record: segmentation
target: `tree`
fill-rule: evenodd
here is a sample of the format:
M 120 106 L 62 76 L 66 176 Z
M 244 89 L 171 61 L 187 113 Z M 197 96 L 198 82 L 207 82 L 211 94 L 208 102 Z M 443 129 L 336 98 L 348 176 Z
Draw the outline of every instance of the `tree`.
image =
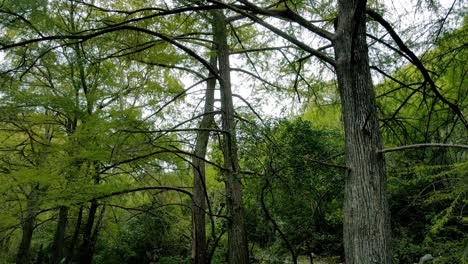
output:
M 336 69 L 341 100 L 345 137 L 346 165 L 348 169 L 345 179 L 344 220 L 343 231 L 346 263 L 392 263 L 392 258 L 390 240 L 390 218 L 386 190 L 385 162 L 383 154 L 378 151 L 382 148 L 382 143 L 375 104 L 375 98 L 370 70 L 366 37 L 366 1 L 339 1 L 339 8 L 337 20 L 336 38 L 334 42 Z
M 294 13 L 289 8 L 279 11 L 264 10 L 259 8 L 247 1 L 240 1 L 245 5 L 247 10 L 292 20 L 304 25 L 313 32 L 334 42 L 335 60 L 331 59 L 326 55 L 289 36 L 255 16 L 244 13 L 249 18 L 290 41 L 326 62 L 335 66 L 342 105 L 342 114 L 344 123 L 346 162 L 348 169 L 345 187 L 345 202 L 344 235 L 346 263 L 391 263 L 390 237 L 390 218 L 386 196 L 385 165 L 383 154 L 378 152 L 382 147 L 369 64 L 366 36 L 366 1 L 357 1 L 353 2 L 339 1 L 338 8 L 336 35 L 309 24 L 306 20 Z M 228 7 L 239 12 L 237 8 L 230 6 Z
M 209 260 L 206 242 L 206 232 L 205 223 L 206 204 L 208 196 L 205 172 L 205 160 L 210 132 L 209 129 L 213 127 L 214 123 L 214 103 L 216 79 L 214 75 L 210 74 L 206 89 L 205 98 L 204 115 L 199 125 L 200 131 L 198 131 L 194 153 L 192 160 L 193 174 L 193 191 L 192 214 L 192 259 L 193 263 L 202 264 L 211 262 Z M 217 56 L 213 54 L 211 56 L 210 63 L 214 69 L 216 68 L 217 62 Z
M 247 263 L 248 255 L 242 208 L 242 195 L 234 123 L 234 111 L 232 100 L 226 26 L 228 22 L 246 18 L 296 46 L 299 64 L 295 79 L 301 79 L 301 70 L 306 68 L 304 61 L 311 57 L 316 57 L 336 74 L 341 100 L 341 107 L 346 142 L 345 146 L 347 171 L 345 189 L 344 243 L 347 263 L 390 263 L 392 254 L 390 244 L 390 217 L 387 203 L 385 161 L 370 70 L 367 17 L 371 18 L 386 30 L 394 43 L 388 46 L 410 61 L 422 75 L 423 82 L 428 88 L 422 95 L 431 94 L 452 111 L 466 129 L 468 125 L 462 110 L 455 102 L 442 95 L 430 71 L 415 53 L 408 48 L 390 24 L 377 12 L 368 8 L 369 4 L 364 0 L 348 1 L 338 0 L 338 11 L 326 14 L 330 16 L 320 20 L 318 27 L 313 20 L 314 14 L 308 9 L 306 1 L 283 1 L 269 5 L 270 1 L 256 5 L 246 0 L 240 0 L 231 5 L 221 1 L 211 0 L 206 3 L 187 1 L 173 2 L 169 6 L 159 2 L 150 7 L 137 6 L 136 10 L 128 10 L 117 3 L 97 5 L 85 3 L 78 4 L 104 15 L 87 23 L 83 30 L 64 33 L 49 32 L 45 35 L 25 17 L 16 12 L 4 12 L 7 17 L 28 25 L 29 31 L 21 34 L 25 39 L 6 40 L 1 50 L 12 50 L 27 51 L 35 45 L 64 41 L 66 46 L 87 42 L 106 43 L 118 43 L 124 32 L 145 40 L 141 43 L 128 42 L 126 47 L 112 48 L 106 45 L 111 51 L 107 58 L 122 57 L 142 53 L 151 48 L 154 42 L 161 43 L 173 51 L 177 49 L 186 55 L 180 57 L 195 61 L 219 79 L 221 91 L 221 98 L 224 168 L 229 224 L 229 262 Z M 216 13 L 214 40 L 218 48 L 219 74 L 197 49 L 207 44 L 206 34 L 195 30 L 182 21 L 191 19 L 190 12 L 205 12 L 214 9 L 224 9 Z M 296 37 L 294 33 L 303 31 L 319 37 L 322 47 L 313 48 L 312 42 Z M 34 60 L 17 52 L 19 58 L 29 58 L 25 60 L 17 60 L 22 66 L 34 64 Z M 226 19 L 220 15 L 225 10 L 230 10 L 237 15 Z M 288 22 L 278 26 L 269 21 L 272 17 Z M 332 33 L 330 19 L 336 20 L 336 30 Z M 43 53 L 25 53 L 41 59 Z M 167 23 L 161 22 L 168 17 L 174 18 Z M 298 82 L 294 81 L 293 87 L 297 90 Z M 289 23 L 295 25 L 288 30 Z M 304 51 L 309 54 L 303 58 Z M 51 52 L 47 48 L 44 54 Z M 256 73 L 258 79 L 263 79 Z
M 243 264 L 249 263 L 247 236 L 245 229 L 242 195 L 242 190 L 239 163 L 237 153 L 237 147 L 234 114 L 233 99 L 231 87 L 229 53 L 227 41 L 227 36 L 226 21 L 224 15 L 220 10 L 214 13 L 213 25 L 214 31 L 214 40 L 217 47 L 218 65 L 220 74 L 219 79 L 221 94 L 222 128 L 224 130 L 223 137 L 223 154 L 224 160 L 223 173 L 225 178 L 226 192 L 226 203 L 228 211 L 228 263 L 236 263 Z
M 93 193 L 69 195 L 70 188 L 77 190 L 84 186 L 94 189 L 107 170 L 127 162 L 136 156 L 148 157 L 148 138 L 132 135 L 115 135 L 116 131 L 127 128 L 148 130 L 148 122 L 140 120 L 141 113 L 137 109 L 142 106 L 128 103 L 122 95 L 133 96 L 137 102 L 142 95 L 147 99 L 152 99 L 150 94 L 161 87 L 156 81 L 159 75 L 149 78 L 151 68 L 140 68 L 127 61 L 112 60 L 102 61 L 103 49 L 72 43 L 69 47 L 60 41 L 56 41 L 65 47 L 52 49 L 40 55 L 40 60 L 34 62 L 30 65 L 21 65 L 15 70 L 24 71 L 19 82 L 14 74 L 1 76 L 7 81 L 9 77 L 12 84 L 3 87 L 2 109 L 25 107 L 31 108 L 31 116 L 36 116 L 38 125 L 45 121 L 44 129 L 37 125 L 27 128 L 28 118 L 18 119 L 25 111 L 10 111 L 2 123 L 17 123 L 25 129 L 11 131 L 11 135 L 19 132 L 26 134 L 36 130 L 31 136 L 31 143 L 39 143 L 40 148 L 31 146 L 32 152 L 55 153 L 66 155 L 51 155 L 64 163 L 49 166 L 53 169 L 53 174 L 43 169 L 51 163 L 31 164 L 38 168 L 39 177 L 49 177 L 47 181 L 41 182 L 31 174 L 27 176 L 36 191 L 26 194 L 29 200 L 28 213 L 24 218 L 23 239 L 18 250 L 18 263 L 26 263 L 32 257 L 30 253 L 32 235 L 36 222 L 37 214 L 49 211 L 50 203 L 55 203 L 51 209 L 59 209 L 56 233 L 53 243 L 52 263 L 57 263 L 63 260 L 69 206 L 89 202 L 89 197 L 97 196 Z M 97 211 L 100 205 L 96 199 L 92 201 L 85 226 L 80 254 L 83 262 L 90 262 L 93 256 L 101 219 L 104 215 L 105 210 Z M 77 11 L 76 3 L 70 3 L 62 6 L 70 16 L 60 15 L 63 28 L 72 31 L 78 31 L 75 12 L 87 13 L 85 9 Z M 111 75 L 120 61 L 120 66 L 127 66 L 126 74 L 120 80 Z M 177 93 L 177 82 L 170 83 L 171 75 L 166 73 L 163 78 L 173 89 L 169 94 Z M 74 232 L 77 234 L 70 244 L 71 252 L 67 257 L 72 258 L 73 250 L 76 246 L 79 232 Z M 55 142 L 37 141 L 43 134 Z M 17 172 L 11 169 L 6 172 L 9 177 L 16 178 Z M 30 50 L 34 52 L 48 47 L 39 46 Z M 53 176 L 61 173 L 62 180 L 58 182 Z M 32 97 L 27 95 L 27 90 L 38 96 Z M 80 231 L 81 219 L 77 224 L 76 231 Z M 24 182 L 20 182 L 19 189 L 25 188 Z M 41 153 L 42 159 L 47 159 L 47 155 Z M 164 140 L 168 137 L 160 136 L 156 138 Z M 26 154 L 19 148 L 20 156 Z M 162 93 L 158 92 L 155 97 L 159 98 Z M 45 108 L 45 115 L 40 112 Z M 80 214 L 84 211 L 81 205 Z M 13 154 L 16 149 L 10 149 Z
M 346 145 L 346 154 L 348 173 L 346 177 L 345 200 L 344 237 L 346 263 L 391 263 L 390 230 L 390 218 L 387 201 L 386 190 L 385 161 L 381 152 L 382 145 L 375 104 L 375 97 L 371 78 L 366 37 L 366 15 L 368 14 L 377 21 L 388 31 L 399 47 L 412 61 L 421 72 L 435 94 L 447 105 L 453 110 L 466 126 L 466 121 L 458 107 L 441 96 L 424 66 L 419 60 L 404 44 L 389 24 L 380 16 L 376 13 L 367 9 L 367 1 L 338 1 L 338 13 L 336 19 L 336 33 L 332 34 L 307 22 L 308 21 L 290 9 L 287 5 L 285 9 L 277 10 L 262 9 L 247 1 L 240 1 L 244 6 L 227 5 L 217 1 L 209 1 L 240 13 L 319 58 L 335 67 L 341 99 Z M 260 19 L 252 13 L 277 17 L 290 21 L 294 21 L 320 36 L 333 42 L 335 59 L 331 59 L 325 54 L 309 47 L 302 42 Z

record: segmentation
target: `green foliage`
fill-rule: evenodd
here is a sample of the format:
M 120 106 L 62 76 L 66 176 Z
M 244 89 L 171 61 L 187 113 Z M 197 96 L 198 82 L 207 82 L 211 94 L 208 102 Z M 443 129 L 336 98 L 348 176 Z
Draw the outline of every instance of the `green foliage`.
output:
M 283 121 L 275 127 L 271 135 L 274 141 L 256 142 L 254 149 L 245 150 L 244 158 L 246 166 L 254 170 L 261 170 L 261 178 L 249 179 L 246 188 L 246 205 L 249 222 L 250 240 L 269 252 L 277 252 L 277 257 L 281 258 L 289 254 L 282 239 L 278 234 L 272 222 L 266 216 L 262 203 L 267 208 L 268 212 L 278 225 L 298 254 L 307 254 L 311 252 L 322 255 L 331 255 L 340 254 L 340 228 L 342 221 L 341 205 L 342 203 L 343 173 L 341 169 L 327 166 L 320 162 L 324 160 L 328 162 L 340 162 L 340 158 L 328 159 L 338 154 L 341 143 L 341 136 L 336 131 L 323 129 L 319 130 L 313 128 L 310 122 L 299 119 L 292 121 Z
M 455 149 L 446 149 L 429 148 L 401 152 L 387 155 L 388 181 L 394 233 L 396 237 L 395 246 L 395 263 L 410 263 L 417 262 L 421 256 L 430 253 L 435 257 L 434 263 L 461 263 L 461 257 L 467 242 L 463 234 L 467 232 L 463 222 L 463 209 L 467 203 L 467 172 L 466 153 Z M 393 76 L 402 82 L 398 83 L 388 80 L 377 87 L 380 94 L 378 103 L 381 113 L 385 144 L 390 146 L 426 142 L 441 142 L 465 144 L 467 131 L 450 110 L 437 99 L 423 81 L 421 74 L 414 66 L 408 65 L 396 72 Z M 460 48 L 465 44 L 466 22 L 462 28 L 441 37 L 434 49 L 428 52 L 421 58 L 426 64 L 442 96 L 455 103 L 464 112 L 468 105 L 466 99 L 467 90 L 466 79 L 466 49 Z M 410 84 L 405 87 L 401 83 Z
M 451 109 L 441 102 L 430 89 L 419 71 L 412 65 L 407 65 L 392 75 L 399 83 L 388 80 L 376 87 L 378 94 L 378 104 L 381 114 L 383 132 L 388 144 L 396 145 L 426 142 L 449 142 L 462 144 L 466 143 L 467 132 L 462 123 L 458 121 Z M 467 22 L 461 28 L 443 36 L 438 42 L 436 47 L 425 54 L 421 59 L 426 65 L 441 95 L 451 102 L 457 105 L 464 114 L 468 108 L 468 85 L 466 77 L 468 52 L 463 46 L 466 42 Z
M 416 260 L 428 252 L 437 257 L 438 263 L 457 263 L 460 259 L 466 244 L 463 214 L 463 209 L 467 202 L 466 196 L 468 192 L 466 181 L 468 175 L 465 170 L 467 163 L 444 166 L 417 166 L 400 169 L 400 173 L 389 172 L 395 176 L 388 178 L 392 204 L 391 205 L 395 231 L 398 235 L 395 253 L 400 263 L 405 263 Z M 408 197 L 408 193 L 413 194 Z
M 58 38 L 2 51 L 0 100 L 0 263 L 12 263 L 21 238 L 21 224 L 31 215 L 36 219 L 31 248 L 35 256 L 51 257 L 53 239 L 58 222 L 57 211 L 60 206 L 69 206 L 65 245 L 77 249 L 83 241 L 84 226 L 90 214 L 89 202 L 98 198 L 98 213 L 104 211 L 96 246 L 94 263 L 190 263 L 190 197 L 175 192 L 159 190 L 126 192 L 134 188 L 160 186 L 176 186 L 191 191 L 190 155 L 194 134 L 157 132 L 161 128 L 179 127 L 179 112 L 191 114 L 193 102 L 186 101 L 184 82 L 191 78 L 181 72 L 206 74 L 207 70 L 180 49 L 153 34 L 126 29 L 83 40 Z M 284 47 L 267 51 L 236 52 L 243 50 L 288 45 L 249 21 L 233 19 L 228 43 L 238 63 L 271 83 L 245 82 L 257 90 L 274 87 L 286 96 L 297 95 L 308 104 L 302 119 L 274 121 L 262 128 L 255 126 L 257 119 L 236 109 L 240 129 L 238 134 L 248 237 L 254 258 L 265 263 L 284 263 L 290 254 L 279 229 L 297 254 L 318 253 L 326 263 L 338 263 L 343 254 L 341 238 L 343 187 L 343 137 L 341 131 L 341 112 L 336 84 L 328 77 L 331 71 L 320 69 L 303 49 Z M 434 263 L 463 263 L 468 261 L 466 218 L 468 165 L 465 151 L 444 149 L 419 150 L 387 154 L 389 194 L 393 219 L 395 263 L 412 263 L 428 252 L 435 256 Z M 161 34 L 205 57 L 210 56 L 211 37 L 208 12 L 188 12 L 159 16 L 167 9 L 185 8 L 189 5 L 203 6 L 199 1 L 69 1 L 4 0 L 0 3 L 1 45 L 46 36 L 77 36 L 109 29 L 120 23 Z M 467 131 L 451 110 L 436 97 L 415 67 L 407 64 L 393 74 L 400 82 L 385 81 L 376 87 L 385 145 L 390 146 L 426 142 L 466 143 Z M 421 56 L 442 95 L 466 113 L 468 108 L 467 58 L 466 39 L 468 30 L 466 22 L 459 30 L 447 33 L 442 30 L 435 47 Z M 315 24 L 331 31 L 337 10 L 333 1 L 265 1 L 254 2 L 275 11 L 289 8 Z M 210 164 L 206 169 L 207 193 L 213 215 L 225 216 L 224 177 L 219 167 Z M 216 237 L 227 230 L 223 216 L 207 219 L 210 250 Z M 225 263 L 227 250 L 227 235 L 223 235 L 214 251 L 213 263 Z M 308 44 L 308 34 L 294 23 L 282 23 L 278 26 Z M 222 165 L 222 154 L 217 143 L 212 143 L 209 150 L 209 161 Z M 378 1 L 368 1 L 368 7 L 381 10 L 382 4 Z M 311 39 L 324 52 L 328 52 L 327 43 Z M 78 209 L 83 209 L 82 222 L 77 228 Z M 383 63 L 393 63 L 393 56 Z M 77 241 L 71 241 L 77 231 Z M 378 30 L 371 23 L 368 28 Z
M 95 258 L 95 263 L 105 264 L 109 263 L 149 263 L 153 262 L 162 263 L 171 263 L 170 261 L 177 261 L 172 263 L 189 263 L 189 260 L 184 256 L 188 255 L 187 238 L 179 237 L 177 231 L 171 230 L 171 226 L 170 221 L 174 220 L 172 215 L 176 210 L 169 210 L 164 213 L 156 212 L 152 216 L 140 215 L 133 217 L 117 226 L 117 230 L 113 230 L 110 236 L 102 237 L 98 243 L 98 253 Z

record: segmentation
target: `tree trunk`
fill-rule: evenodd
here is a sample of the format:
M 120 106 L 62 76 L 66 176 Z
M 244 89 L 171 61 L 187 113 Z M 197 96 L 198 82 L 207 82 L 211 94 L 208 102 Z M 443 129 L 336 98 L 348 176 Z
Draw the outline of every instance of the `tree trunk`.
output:
M 80 248 L 80 264 L 87 264 L 91 262 L 92 256 L 91 248 L 92 246 L 92 229 L 94 224 L 96 212 L 98 207 L 97 201 L 93 200 L 91 203 L 91 206 L 88 214 L 88 218 L 85 227 L 83 234 L 83 240 L 82 244 Z
M 31 263 L 31 246 L 32 238 L 36 220 L 36 205 L 38 197 L 39 186 L 37 185 L 32 188 L 31 193 L 27 197 L 27 206 L 26 217 L 22 221 L 21 225 L 22 229 L 22 237 L 19 248 L 17 253 L 16 262 L 18 264 L 27 264 Z
M 245 228 L 242 198 L 242 186 L 240 180 L 235 127 L 230 75 L 229 53 L 227 43 L 227 34 L 225 16 L 219 11 L 215 11 L 213 24 L 214 32 L 214 39 L 217 46 L 218 61 L 220 78 L 219 79 L 221 94 L 222 128 L 225 132 L 223 136 L 224 171 L 226 195 L 226 202 L 228 213 L 228 263 L 237 264 L 245 264 L 249 263 L 247 239 Z
M 196 145 L 194 151 L 194 156 L 192 162 L 194 176 L 193 181 L 192 219 L 192 263 L 197 264 L 204 264 L 208 263 L 208 259 L 206 239 L 205 216 L 207 192 L 206 190 L 205 173 L 205 164 L 204 159 L 206 155 L 210 131 L 206 130 L 200 130 L 197 135 Z M 208 129 L 212 127 L 214 122 L 214 114 L 212 113 L 214 109 L 214 96 L 216 81 L 216 79 L 214 75 L 210 73 L 207 82 L 207 86 L 205 98 L 204 112 L 205 114 L 202 119 L 199 126 L 202 129 Z M 210 63 L 215 69 L 217 57 L 211 54 Z
M 16 262 L 18 264 L 29 264 L 31 261 L 31 254 L 30 250 L 32 237 L 36 218 L 34 215 L 28 215 L 26 219 L 23 221 L 22 226 L 22 237 L 17 255 Z
M 53 244 L 52 249 L 53 250 L 51 262 L 52 264 L 56 264 L 60 263 L 64 256 L 64 250 L 65 238 L 66 230 L 68 219 L 68 209 L 70 209 L 66 206 L 61 206 L 59 210 L 59 214 L 58 221 Z
M 80 206 L 77 219 L 75 228 L 74 233 L 72 238 L 68 249 L 66 263 L 70 263 L 72 260 L 74 256 L 74 253 L 75 249 L 78 239 L 81 227 L 83 211 L 83 206 Z
M 365 0 L 339 0 L 339 11 L 336 34 L 334 45 L 336 60 L 336 70 L 341 98 L 345 137 L 345 144 L 346 162 L 348 169 L 345 185 L 344 220 L 344 243 L 346 264 L 355 264 L 378 263 L 380 264 L 391 263 L 390 236 L 390 219 L 386 193 L 386 186 L 385 163 L 383 155 L 378 152 L 382 147 L 381 138 L 378 122 L 374 91 L 370 73 L 366 33 Z
M 90 207 L 86 224 L 84 229 L 83 236 L 83 240 L 81 245 L 79 254 L 80 264 L 87 264 L 91 263 L 94 252 L 93 237 L 92 233 L 96 215 L 97 210 L 99 206 L 97 199 L 92 199 Z M 100 176 L 97 167 L 99 163 L 95 162 L 93 163 L 95 172 L 94 179 L 94 184 L 98 185 L 100 182 Z M 97 224 L 95 228 L 98 228 Z M 91 112 L 90 115 L 91 117 Z
M 98 219 L 93 232 L 90 238 L 90 239 L 86 254 L 86 259 L 82 260 L 81 264 L 88 264 L 92 263 L 92 260 L 94 256 L 95 248 L 97 241 L 98 236 L 105 214 L 106 209 L 106 205 L 103 205 Z

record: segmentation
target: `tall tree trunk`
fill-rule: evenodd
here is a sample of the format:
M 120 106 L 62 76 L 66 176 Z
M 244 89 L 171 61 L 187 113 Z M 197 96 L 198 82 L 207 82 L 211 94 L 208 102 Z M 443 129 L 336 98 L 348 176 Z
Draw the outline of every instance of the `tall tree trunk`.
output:
M 98 205 L 96 200 L 91 201 L 91 207 L 90 207 L 86 224 L 84 230 L 83 235 L 83 239 L 82 244 L 80 248 L 80 263 L 82 264 L 86 264 L 91 262 L 92 256 L 89 256 L 93 253 L 91 252 L 92 242 L 92 232 Z
M 194 178 L 193 179 L 192 221 L 192 263 L 197 264 L 204 264 L 208 263 L 208 259 L 206 239 L 205 216 L 207 192 L 206 190 L 205 173 L 205 164 L 204 159 L 206 155 L 210 132 L 209 130 L 200 130 L 197 134 L 197 138 L 192 162 Z M 199 126 L 202 129 L 208 129 L 212 127 L 214 122 L 214 114 L 212 113 L 214 109 L 214 96 L 216 81 L 216 79 L 214 75 L 210 73 L 207 82 L 206 94 L 205 95 L 204 115 Z M 210 63 L 213 68 L 216 68 L 217 57 L 211 54 Z
M 341 98 L 345 137 L 346 162 L 348 169 L 345 186 L 344 221 L 344 243 L 346 264 L 355 264 L 377 263 L 381 264 L 391 263 L 390 236 L 390 219 L 386 193 L 386 186 L 385 163 L 383 155 L 378 152 L 382 147 L 381 138 L 378 122 L 374 91 L 370 73 L 366 32 L 365 0 L 339 0 L 339 10 L 334 48 L 336 59 L 336 70 Z
M 93 239 L 93 235 L 92 233 L 96 215 L 97 210 L 99 206 L 97 199 L 92 199 L 90 207 L 86 224 L 84 230 L 83 234 L 83 238 L 79 254 L 80 264 L 87 264 L 91 263 L 94 252 Z M 98 163 L 93 161 L 93 166 L 95 171 L 94 180 L 94 184 L 98 185 L 100 182 L 100 176 L 98 172 L 98 167 L 97 169 Z M 97 224 L 95 228 L 98 228 Z
M 106 209 L 106 205 L 103 205 L 101 209 L 100 214 L 94 229 L 90 238 L 90 239 L 86 254 L 86 259 L 82 259 L 82 260 L 81 264 L 88 264 L 92 263 L 92 260 L 94 256 L 95 248 L 97 241 L 98 236 L 105 214 Z
M 237 264 L 245 264 L 249 262 L 247 239 L 245 228 L 242 198 L 242 187 L 239 172 L 234 114 L 231 85 L 229 55 L 227 40 L 226 20 L 221 11 L 215 11 L 213 24 L 214 32 L 214 38 L 217 48 L 219 71 L 219 79 L 221 94 L 222 127 L 225 132 L 223 136 L 224 171 L 226 195 L 226 202 L 228 213 L 228 263 Z
M 67 254 L 66 263 L 70 263 L 72 260 L 74 256 L 74 253 L 75 249 L 78 239 L 81 228 L 82 219 L 83 211 L 83 206 L 80 206 L 77 219 L 75 228 L 74 233 L 70 242 L 70 243 Z
M 32 237 L 36 218 L 34 215 L 28 215 L 24 220 L 22 224 L 22 237 L 17 255 L 16 262 L 18 264 L 29 264 L 31 261 L 31 252 L 30 250 Z
M 16 262 L 18 264 L 27 264 L 31 263 L 31 245 L 34 228 L 36 220 L 36 205 L 38 197 L 39 185 L 35 185 L 32 189 L 31 193 L 27 197 L 27 201 L 26 216 L 22 220 L 21 226 L 22 228 L 22 237 L 19 248 L 17 253 Z
M 51 263 L 56 264 L 60 263 L 64 256 L 64 249 L 66 229 L 68 221 L 68 209 L 70 209 L 66 206 L 61 206 L 59 210 L 59 213 L 57 227 L 54 238 L 52 249 L 53 250 L 52 255 Z

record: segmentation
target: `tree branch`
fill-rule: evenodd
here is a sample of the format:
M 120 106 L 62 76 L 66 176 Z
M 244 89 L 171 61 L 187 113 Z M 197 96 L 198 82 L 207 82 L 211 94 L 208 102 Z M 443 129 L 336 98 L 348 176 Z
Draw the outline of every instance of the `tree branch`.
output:
M 139 32 L 154 36 L 159 38 L 169 43 L 182 50 L 205 66 L 213 75 L 219 78 L 217 71 L 203 58 L 196 53 L 196 52 L 174 40 L 172 37 L 150 30 L 144 28 L 140 28 L 135 26 L 124 25 L 122 26 L 111 26 L 95 32 L 84 35 L 75 34 L 67 35 L 57 35 L 31 39 L 10 44 L 5 44 L 1 43 L 0 51 L 2 51 L 13 48 L 35 43 L 53 40 L 80 40 L 84 42 L 88 40 L 105 34 L 119 31 L 123 30 L 127 30 Z
M 434 148 L 458 148 L 468 150 L 468 145 L 457 144 L 453 144 L 433 143 L 425 143 L 421 144 L 407 145 L 398 147 L 383 149 L 377 152 L 381 153 L 385 153 L 410 149 L 425 148 L 429 148 L 427 147 Z
M 276 51 L 281 49 L 294 48 L 294 46 L 280 46 L 276 47 L 272 47 L 256 48 L 247 49 L 235 50 L 230 51 L 230 54 L 241 54 L 253 52 L 270 51 Z
M 279 9 L 272 10 L 270 9 L 263 9 L 246 0 L 238 0 L 242 3 L 248 8 L 248 10 L 258 14 L 267 16 L 274 17 L 288 21 L 293 21 L 306 28 L 312 32 L 328 40 L 333 41 L 334 37 L 334 34 L 312 24 L 307 20 L 301 16 L 291 10 L 287 8 L 279 10 Z M 213 2 L 218 2 L 216 1 L 210 1 Z
M 226 4 L 216 0 L 208 0 L 211 2 L 220 6 L 227 8 L 245 16 L 246 17 L 268 29 L 274 33 L 308 52 L 315 56 L 321 60 L 330 64 L 335 68 L 335 61 L 326 54 L 322 52 L 316 50 L 312 48 L 308 45 L 289 35 L 283 31 L 266 22 L 258 17 L 249 13 L 242 9 L 237 6 Z
M 434 93 L 438 99 L 449 106 L 452 110 L 460 119 L 464 125 L 466 130 L 468 130 L 468 123 L 460 109 L 457 105 L 451 102 L 442 95 L 437 88 L 435 83 L 430 76 L 428 71 L 418 57 L 407 47 L 393 28 L 382 16 L 373 10 L 367 9 L 366 12 L 369 16 L 381 25 L 387 30 L 402 52 L 403 52 L 408 56 L 411 63 L 416 66 L 423 76 L 425 81 L 428 83 L 431 89 Z
M 281 89 L 283 88 L 279 86 L 272 83 L 253 73 L 248 71 L 241 68 L 230 68 L 231 71 L 237 71 L 248 75 L 254 78 L 259 80 L 260 81 L 265 84 L 267 84 L 277 89 Z

